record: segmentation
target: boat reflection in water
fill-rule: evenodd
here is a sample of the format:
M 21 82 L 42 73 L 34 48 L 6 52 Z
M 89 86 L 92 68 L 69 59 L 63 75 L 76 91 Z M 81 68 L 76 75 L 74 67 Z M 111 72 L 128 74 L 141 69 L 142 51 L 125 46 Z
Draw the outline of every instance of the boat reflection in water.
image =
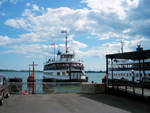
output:
M 43 82 L 43 94 L 55 93 L 56 84 L 53 83 Z
M 43 94 L 58 93 L 80 93 L 81 91 L 81 83 L 77 82 L 43 82 Z

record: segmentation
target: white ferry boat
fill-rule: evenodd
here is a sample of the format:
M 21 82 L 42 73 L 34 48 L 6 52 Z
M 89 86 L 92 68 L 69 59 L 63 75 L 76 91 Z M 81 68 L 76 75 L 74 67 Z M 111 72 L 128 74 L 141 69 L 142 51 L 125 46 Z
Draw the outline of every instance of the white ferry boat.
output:
M 66 34 L 66 51 L 65 53 L 61 53 L 59 50 L 57 54 L 57 59 L 55 59 L 55 54 L 53 59 L 47 59 L 49 60 L 44 63 L 44 68 L 43 73 L 44 71 L 43 81 L 47 81 L 52 82 L 52 81 L 65 82 L 87 82 L 88 80 L 88 79 L 85 74 L 84 70 L 84 66 L 82 62 L 80 61 L 75 61 L 74 56 L 75 58 L 75 54 L 71 53 L 68 51 L 67 42 L 67 31 L 63 31 L 61 32 Z
M 149 56 L 150 54 L 150 50 L 142 50 L 144 49 L 139 46 L 141 45 L 138 45 L 137 51 L 124 53 L 113 54 L 108 55 L 108 56 L 110 59 L 113 58 L 113 60 L 110 60 L 110 62 L 108 68 L 108 78 L 110 79 L 114 78 L 113 79 L 121 80 L 122 79 L 130 81 L 140 81 L 144 78 L 149 78 L 150 76 L 150 60 Z
M 130 60 L 126 60 L 123 62 L 120 61 L 119 63 L 114 63 L 114 66 L 113 71 L 114 77 L 112 78 L 117 79 L 124 79 L 130 81 L 132 81 L 133 80 L 133 76 L 134 77 L 134 81 L 139 81 L 144 77 L 150 77 L 150 59 L 146 60 L 145 61 L 144 72 L 143 70 L 139 71 L 140 65 L 142 66 L 143 64 L 142 62 L 139 66 L 139 62 L 138 61 Z M 111 75 L 110 73 L 112 72 L 108 73 Z M 108 77 L 111 78 L 111 76 Z

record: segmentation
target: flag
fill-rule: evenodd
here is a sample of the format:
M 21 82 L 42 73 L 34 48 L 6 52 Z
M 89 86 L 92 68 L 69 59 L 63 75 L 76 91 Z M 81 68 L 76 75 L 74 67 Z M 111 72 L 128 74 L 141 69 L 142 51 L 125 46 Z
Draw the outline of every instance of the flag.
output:
M 67 33 L 67 31 L 63 30 L 62 29 L 61 33 Z
M 51 43 L 51 45 L 55 45 L 55 43 Z

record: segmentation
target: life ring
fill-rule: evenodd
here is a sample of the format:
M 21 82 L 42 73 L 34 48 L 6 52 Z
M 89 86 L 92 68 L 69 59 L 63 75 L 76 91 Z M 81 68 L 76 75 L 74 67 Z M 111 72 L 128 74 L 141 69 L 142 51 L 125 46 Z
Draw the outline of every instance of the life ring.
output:
M 28 95 L 28 93 L 29 95 L 28 90 L 24 90 L 22 91 L 23 95 Z

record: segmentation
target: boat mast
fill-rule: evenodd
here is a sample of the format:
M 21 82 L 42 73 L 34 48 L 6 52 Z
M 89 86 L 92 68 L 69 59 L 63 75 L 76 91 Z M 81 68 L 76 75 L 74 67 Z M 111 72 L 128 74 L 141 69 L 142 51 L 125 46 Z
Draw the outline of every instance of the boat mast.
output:
M 55 43 L 54 45 L 54 62 L 55 60 Z
M 66 53 L 68 53 L 67 41 L 67 37 L 68 39 L 67 34 L 67 30 L 66 32 Z
M 68 36 L 67 38 L 67 31 L 63 30 L 62 29 L 61 33 L 65 33 L 66 35 L 66 53 L 68 53 L 67 40 Z
M 121 40 L 120 44 L 121 42 L 121 53 L 125 52 L 124 51 L 123 49 L 124 49 L 123 45 L 124 47 L 123 42 L 123 38 L 121 36 L 120 40 Z
M 123 53 L 123 41 L 121 39 L 121 53 Z

